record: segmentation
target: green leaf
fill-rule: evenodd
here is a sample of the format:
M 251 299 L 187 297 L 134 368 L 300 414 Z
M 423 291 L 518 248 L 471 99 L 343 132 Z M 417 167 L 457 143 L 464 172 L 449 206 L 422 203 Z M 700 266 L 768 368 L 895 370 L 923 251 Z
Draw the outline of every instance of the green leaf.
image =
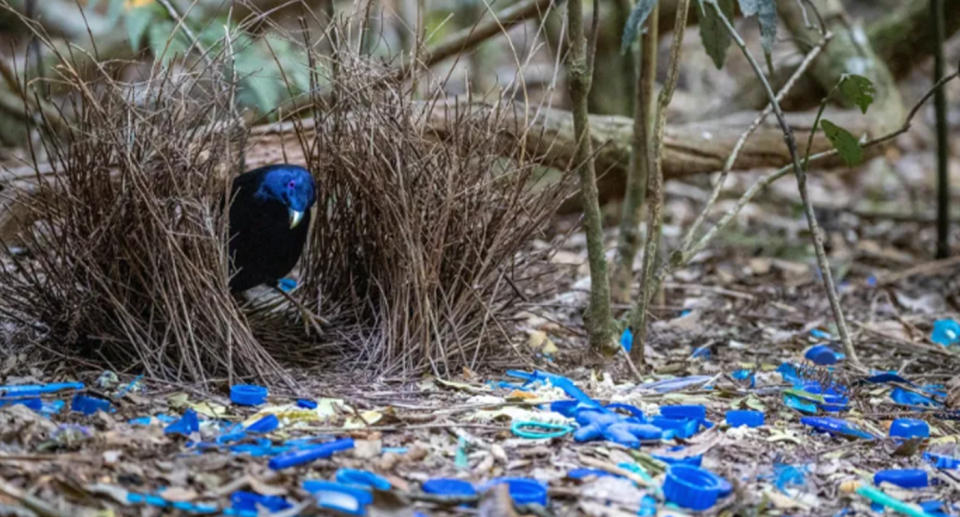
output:
M 842 77 L 839 84 L 839 89 L 845 98 L 859 107 L 865 115 L 869 106 L 873 103 L 876 92 L 875 88 L 871 81 L 863 76 L 850 74 Z
M 701 37 L 704 47 L 718 69 L 722 69 L 725 59 L 727 50 L 731 42 L 731 38 L 725 25 L 715 10 L 714 5 L 718 6 L 728 20 L 732 18 L 734 10 L 734 0 L 700 0 L 700 8 L 698 12 Z
M 150 7 L 140 7 L 129 10 L 125 17 L 125 23 L 128 37 L 132 48 L 136 53 L 140 48 L 140 43 L 150 24 L 153 19 L 155 11 Z
M 643 25 L 656 5 L 658 0 L 639 0 L 632 10 L 625 24 L 622 37 L 621 52 L 625 54 L 629 49 L 633 42 L 637 39 L 639 30 Z
M 825 135 L 839 154 L 848 167 L 852 167 L 863 163 L 863 154 L 862 149 L 857 139 L 850 133 L 846 130 L 825 119 L 820 122 Z

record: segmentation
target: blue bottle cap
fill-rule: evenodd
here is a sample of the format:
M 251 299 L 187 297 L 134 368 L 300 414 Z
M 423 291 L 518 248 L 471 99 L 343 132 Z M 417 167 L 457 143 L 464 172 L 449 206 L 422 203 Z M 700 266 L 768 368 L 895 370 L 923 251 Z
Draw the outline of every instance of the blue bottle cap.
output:
M 918 437 L 923 438 L 929 438 L 930 434 L 930 430 L 928 424 L 922 420 L 907 418 L 898 418 L 893 421 L 890 428 L 889 436 L 909 439 Z
M 340 483 L 385 491 L 390 490 L 391 486 L 390 481 L 383 477 L 372 472 L 357 469 L 343 468 L 339 468 L 335 475 L 335 480 Z
M 946 347 L 956 344 L 960 341 L 960 325 L 955 320 L 949 319 L 942 319 L 934 322 L 933 329 L 931 336 L 931 340 L 936 343 Z
M 673 406 L 661 406 L 660 411 L 661 416 L 672 419 L 681 419 L 706 420 L 706 407 L 703 405 L 675 405 Z
M 318 507 L 322 509 L 328 509 L 359 516 L 365 515 L 367 505 L 373 502 L 373 495 L 370 491 L 352 486 L 339 483 L 319 480 L 306 480 L 302 484 L 303 489 L 313 495 L 317 500 Z
M 874 477 L 874 484 L 879 485 L 884 482 L 890 483 L 903 488 L 921 488 L 929 486 L 928 476 L 925 470 L 918 469 L 891 469 L 877 472 Z
M 837 352 L 827 345 L 821 345 L 812 346 L 805 354 L 805 358 L 817 365 L 824 366 L 832 365 L 837 363 L 841 360 L 845 358 L 845 355 Z
M 78 394 L 73 397 L 71 404 L 71 411 L 83 413 L 85 415 L 92 415 L 99 411 L 109 412 L 111 409 L 111 405 L 110 401 L 105 399 Z
M 443 496 L 476 496 L 477 492 L 473 485 L 467 481 L 453 478 L 436 478 L 425 481 L 420 488 L 426 493 Z
M 230 391 L 230 398 L 233 403 L 238 405 L 253 406 L 259 405 L 264 403 L 268 393 L 267 389 L 261 386 L 253 385 L 233 385 Z
M 726 412 L 726 422 L 733 427 L 747 426 L 753 428 L 763 425 L 765 420 L 764 413 L 760 411 L 752 410 L 731 410 Z
M 277 416 L 273 414 L 269 414 L 250 424 L 245 430 L 250 432 L 267 433 L 274 431 L 279 427 L 279 420 Z
M 699 511 L 708 509 L 715 505 L 718 499 L 729 493 L 732 488 L 726 480 L 707 470 L 689 465 L 678 464 L 670 466 L 662 488 L 665 498 L 681 507 Z
M 307 399 L 297 399 L 296 404 L 298 407 L 306 409 L 315 409 L 318 407 L 318 403 L 315 401 Z
M 515 504 L 538 504 L 542 506 L 546 506 L 548 500 L 546 486 L 541 482 L 528 478 L 504 478 L 493 479 L 485 485 L 482 491 L 486 491 L 498 484 L 507 484 L 509 489 L 509 493 Z

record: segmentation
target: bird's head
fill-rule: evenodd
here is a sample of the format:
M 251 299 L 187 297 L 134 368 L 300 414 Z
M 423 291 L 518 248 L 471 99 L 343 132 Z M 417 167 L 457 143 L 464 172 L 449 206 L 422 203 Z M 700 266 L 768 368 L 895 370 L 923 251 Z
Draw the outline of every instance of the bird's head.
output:
M 267 172 L 264 178 L 257 196 L 263 199 L 277 200 L 287 207 L 289 215 L 290 228 L 294 228 L 299 225 L 305 214 L 309 211 L 316 201 L 315 182 L 310 172 L 301 167 L 293 165 L 279 165 Z

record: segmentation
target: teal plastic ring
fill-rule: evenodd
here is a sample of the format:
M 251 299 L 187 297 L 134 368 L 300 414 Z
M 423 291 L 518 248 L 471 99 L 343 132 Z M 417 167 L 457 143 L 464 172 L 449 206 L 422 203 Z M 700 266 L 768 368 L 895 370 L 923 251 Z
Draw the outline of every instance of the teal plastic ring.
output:
M 545 439 L 562 437 L 575 431 L 571 425 L 554 424 L 530 421 L 514 421 L 511 425 L 511 432 L 517 436 L 527 439 Z M 535 431 L 525 430 L 525 428 L 535 428 L 543 431 Z

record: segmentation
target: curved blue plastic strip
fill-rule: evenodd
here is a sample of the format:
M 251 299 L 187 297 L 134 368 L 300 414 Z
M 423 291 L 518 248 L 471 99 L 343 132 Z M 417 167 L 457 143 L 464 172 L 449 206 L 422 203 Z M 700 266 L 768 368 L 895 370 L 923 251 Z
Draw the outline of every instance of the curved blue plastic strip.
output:
M 271 459 L 268 465 L 272 470 L 279 470 L 300 465 L 314 461 L 318 459 L 331 457 L 334 453 L 354 448 L 354 442 L 352 438 L 345 438 L 331 442 L 303 449 L 298 449 L 287 452 Z
M 276 430 L 279 426 L 279 418 L 274 414 L 269 414 L 249 425 L 245 430 L 249 432 L 264 433 L 268 433 Z
M 356 469 L 342 468 L 337 470 L 335 476 L 335 480 L 340 483 L 372 488 L 383 491 L 390 490 L 392 485 L 389 480 L 372 472 Z

